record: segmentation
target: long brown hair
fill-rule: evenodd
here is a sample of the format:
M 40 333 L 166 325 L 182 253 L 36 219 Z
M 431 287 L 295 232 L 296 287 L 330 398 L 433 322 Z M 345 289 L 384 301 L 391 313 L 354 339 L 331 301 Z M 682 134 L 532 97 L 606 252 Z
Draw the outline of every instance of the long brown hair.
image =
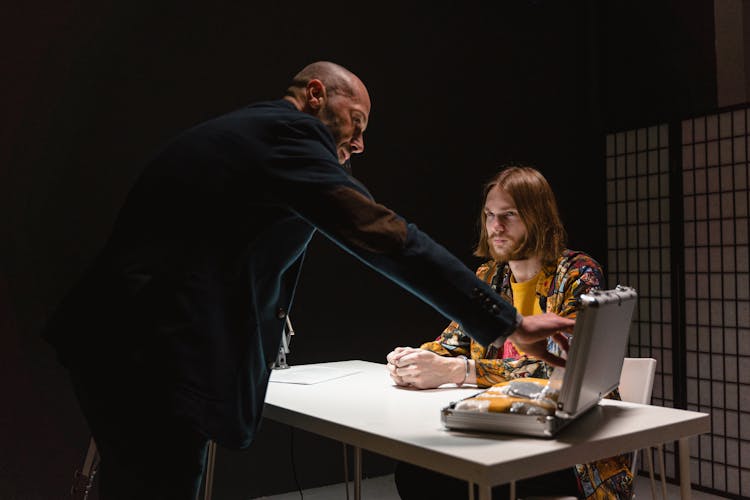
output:
M 489 246 L 484 206 L 488 193 L 497 186 L 511 197 L 528 232 L 518 251 L 522 255 L 538 255 L 544 264 L 551 264 L 557 261 L 565 246 L 566 240 L 566 233 L 561 221 L 554 193 L 544 176 L 532 166 L 510 166 L 502 168 L 483 188 L 483 204 L 480 216 L 480 237 L 474 255 L 484 258 L 492 258 Z

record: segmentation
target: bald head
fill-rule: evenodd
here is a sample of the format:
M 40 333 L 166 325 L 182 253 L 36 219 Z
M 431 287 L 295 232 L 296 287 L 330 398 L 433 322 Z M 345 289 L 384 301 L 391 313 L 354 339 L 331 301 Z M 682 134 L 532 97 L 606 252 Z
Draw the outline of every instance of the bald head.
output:
M 286 91 L 284 99 L 294 104 L 298 110 L 317 117 L 328 127 L 336 143 L 338 158 L 340 163 L 345 164 L 353 154 L 358 154 L 364 151 L 364 131 L 368 123 L 371 104 L 368 92 L 362 81 L 350 71 L 340 65 L 326 61 L 317 61 L 303 68 L 293 79 Z
M 296 74 L 287 90 L 286 95 L 293 95 L 300 89 L 304 89 L 311 80 L 316 79 L 321 81 L 325 86 L 328 92 L 349 97 L 353 97 L 358 91 L 362 91 L 367 92 L 365 86 L 358 77 L 344 67 L 329 61 L 319 61 L 310 64 Z

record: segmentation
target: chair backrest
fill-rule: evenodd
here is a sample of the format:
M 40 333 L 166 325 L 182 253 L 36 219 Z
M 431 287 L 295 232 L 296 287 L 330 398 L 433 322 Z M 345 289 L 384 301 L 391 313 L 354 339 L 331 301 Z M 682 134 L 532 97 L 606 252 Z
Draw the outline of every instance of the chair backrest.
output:
M 624 358 L 623 366 L 621 372 L 619 388 L 620 396 L 623 401 L 644 404 L 650 404 L 657 360 L 650 358 Z M 635 450 L 632 455 L 630 467 L 634 474 L 637 469 L 637 450 Z
M 620 395 L 623 401 L 644 404 L 650 404 L 653 385 L 656 367 L 656 360 L 652 358 L 625 358 L 623 364 L 621 373 L 619 389 Z

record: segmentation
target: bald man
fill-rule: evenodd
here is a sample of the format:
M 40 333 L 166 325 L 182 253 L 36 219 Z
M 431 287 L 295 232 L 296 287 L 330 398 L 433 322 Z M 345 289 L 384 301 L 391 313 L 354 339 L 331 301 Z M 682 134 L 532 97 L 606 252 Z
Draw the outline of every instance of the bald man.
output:
M 370 98 L 363 82 L 345 68 L 329 62 L 315 62 L 296 74 L 281 100 L 254 104 L 200 124 L 176 137 L 155 155 L 129 194 L 102 253 L 49 320 L 45 337 L 56 347 L 61 362 L 68 367 L 77 396 L 99 448 L 102 460 L 100 486 L 102 498 L 167 498 L 194 499 L 200 481 L 208 438 L 233 449 L 249 445 L 260 419 L 270 371 L 279 350 L 285 319 L 288 314 L 305 251 L 316 230 L 391 280 L 405 288 L 463 327 L 465 332 L 483 345 L 511 338 L 526 351 L 546 355 L 546 337 L 573 324 L 553 314 L 523 318 L 451 254 L 391 210 L 374 202 L 368 190 L 345 169 L 352 155 L 364 152 L 364 135 L 370 111 Z

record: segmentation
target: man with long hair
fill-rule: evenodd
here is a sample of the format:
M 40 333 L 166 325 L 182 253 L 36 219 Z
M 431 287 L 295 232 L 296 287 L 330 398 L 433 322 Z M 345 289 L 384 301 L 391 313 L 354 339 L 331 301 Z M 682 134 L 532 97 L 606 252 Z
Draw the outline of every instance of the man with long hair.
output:
M 604 284 L 601 266 L 586 253 L 565 249 L 566 233 L 560 218 L 553 191 L 541 173 L 530 166 L 512 166 L 502 169 L 484 188 L 484 203 L 480 217 L 480 238 L 474 255 L 488 260 L 475 273 L 525 316 L 553 313 L 572 319 L 576 318 L 579 296 Z M 396 384 L 421 389 L 434 388 L 446 383 L 469 384 L 485 387 L 508 380 L 526 377 L 549 378 L 552 367 L 538 356 L 527 353 L 509 338 L 499 345 L 483 346 L 470 338 L 458 323 L 452 322 L 435 341 L 425 343 L 419 348 L 399 347 L 387 355 L 389 373 Z M 620 456 L 517 482 L 519 495 L 572 495 L 584 498 L 631 498 L 632 478 L 624 456 Z M 415 498 L 465 498 L 468 492 L 465 482 L 400 462 L 396 472 L 397 487 L 404 500 Z M 561 343 L 549 338 L 546 349 L 557 356 L 562 354 Z M 493 499 L 507 497 L 507 485 L 493 489 Z

